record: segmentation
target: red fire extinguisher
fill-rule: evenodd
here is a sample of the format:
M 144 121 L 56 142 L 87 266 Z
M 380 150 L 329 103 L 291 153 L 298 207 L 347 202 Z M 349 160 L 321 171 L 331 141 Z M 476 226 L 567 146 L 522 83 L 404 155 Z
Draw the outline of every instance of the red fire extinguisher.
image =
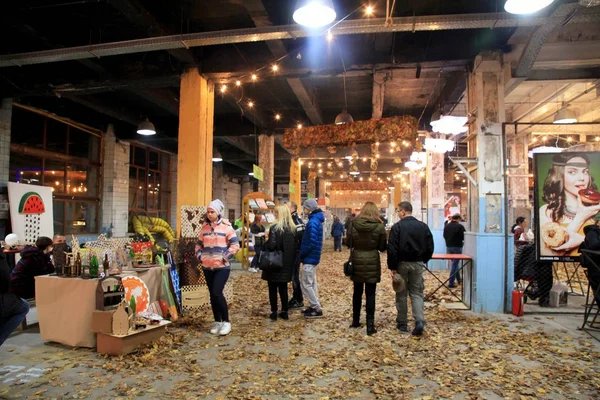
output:
M 517 287 L 513 290 L 512 295 L 512 314 L 516 316 L 524 316 L 524 301 L 525 293 L 520 284 L 517 284 Z

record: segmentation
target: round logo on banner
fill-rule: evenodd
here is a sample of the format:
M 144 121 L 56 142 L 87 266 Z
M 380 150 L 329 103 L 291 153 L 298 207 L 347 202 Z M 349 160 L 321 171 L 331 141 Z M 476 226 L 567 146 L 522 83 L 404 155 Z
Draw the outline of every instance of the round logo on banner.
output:
M 141 279 L 136 276 L 126 276 L 122 278 L 122 281 L 125 293 L 125 299 L 129 305 L 131 297 L 134 296 L 136 303 L 136 313 L 147 311 L 150 302 L 149 295 L 149 291 L 145 283 Z

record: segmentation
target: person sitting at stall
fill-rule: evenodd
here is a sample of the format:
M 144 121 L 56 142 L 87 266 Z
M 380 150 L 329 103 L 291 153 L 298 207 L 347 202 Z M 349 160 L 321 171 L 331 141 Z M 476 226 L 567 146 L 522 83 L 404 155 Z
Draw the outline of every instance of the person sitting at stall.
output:
M 29 305 L 27 301 L 14 294 L 9 293 L 10 275 L 10 270 L 3 254 L 0 251 L 0 347 L 8 337 L 23 321 L 29 311 Z
M 48 237 L 41 237 L 38 238 L 34 246 L 26 246 L 20 253 L 21 258 L 11 273 L 10 284 L 10 292 L 24 299 L 35 298 L 35 276 L 50 274 L 54 272 L 55 268 L 50 259 L 50 254 L 53 248 L 53 241 Z

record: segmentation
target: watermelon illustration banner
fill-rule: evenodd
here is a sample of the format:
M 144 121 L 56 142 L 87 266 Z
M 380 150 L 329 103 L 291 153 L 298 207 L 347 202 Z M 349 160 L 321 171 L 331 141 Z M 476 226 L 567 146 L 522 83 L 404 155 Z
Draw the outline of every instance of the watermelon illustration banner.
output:
M 33 244 L 39 236 L 45 236 L 51 238 L 54 236 L 52 191 L 50 187 L 32 185 L 20 183 L 8 182 L 9 208 L 13 233 L 17 234 L 20 243 Z

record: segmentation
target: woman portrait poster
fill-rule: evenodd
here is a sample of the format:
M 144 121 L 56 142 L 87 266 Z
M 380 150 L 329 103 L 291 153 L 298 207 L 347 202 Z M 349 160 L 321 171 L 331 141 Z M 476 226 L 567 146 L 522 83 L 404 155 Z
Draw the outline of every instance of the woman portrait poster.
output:
M 600 179 L 600 153 L 592 152 L 564 152 L 548 154 L 535 154 L 535 180 L 536 240 L 539 260 L 568 261 L 575 261 L 579 255 L 578 249 L 584 238 L 583 228 L 588 225 L 593 224 L 593 217 L 600 212 L 600 195 L 597 184 L 595 179 Z

